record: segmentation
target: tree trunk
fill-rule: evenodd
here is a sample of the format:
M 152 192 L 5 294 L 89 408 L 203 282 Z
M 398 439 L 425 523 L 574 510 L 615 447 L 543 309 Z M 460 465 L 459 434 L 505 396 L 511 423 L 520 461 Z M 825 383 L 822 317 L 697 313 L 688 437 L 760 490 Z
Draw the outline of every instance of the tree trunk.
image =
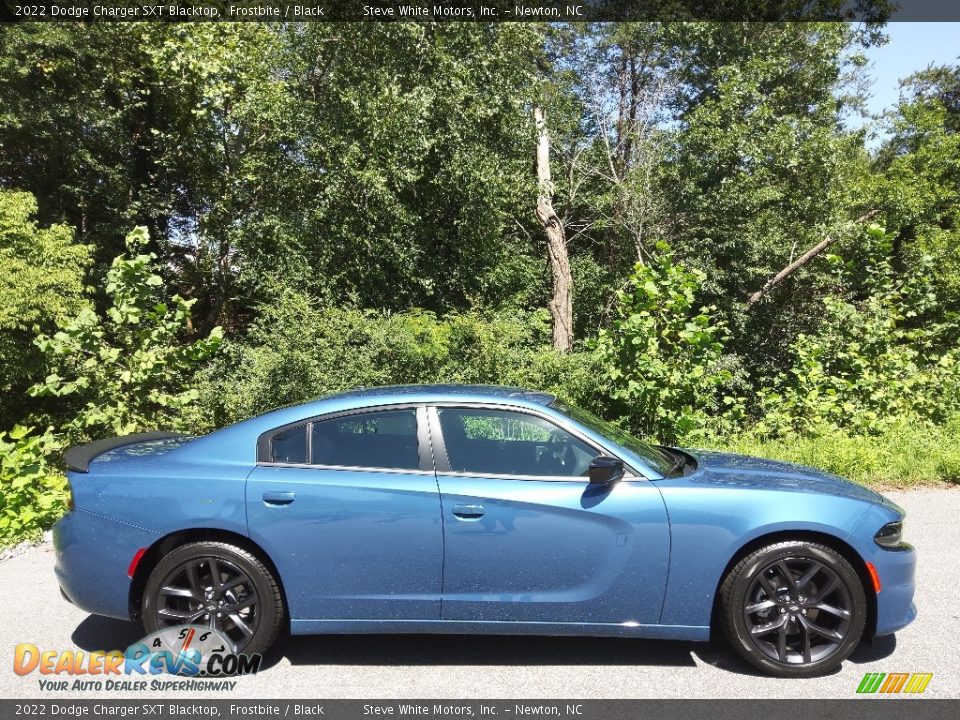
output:
M 545 114 L 541 106 L 535 106 L 533 111 L 537 136 L 536 163 L 538 183 L 538 193 L 535 214 L 545 233 L 553 281 L 553 294 L 549 306 L 553 322 L 553 347 L 562 352 L 569 352 L 573 346 L 573 315 L 572 280 L 564 226 L 552 205 L 554 189 L 551 177 L 550 162 L 550 137 L 546 125 Z

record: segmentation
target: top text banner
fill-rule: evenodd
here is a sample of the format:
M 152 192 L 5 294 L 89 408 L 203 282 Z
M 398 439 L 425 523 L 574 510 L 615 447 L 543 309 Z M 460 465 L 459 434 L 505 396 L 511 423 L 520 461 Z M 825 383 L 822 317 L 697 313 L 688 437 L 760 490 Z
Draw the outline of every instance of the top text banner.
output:
M 564 2 L 488 0 L 479 2 L 470 0 L 426 2 L 389 2 L 381 0 L 319 0 L 309 1 L 259 0 L 163 2 L 159 0 L 0 0 L 0 21 L 252 22 L 337 22 L 358 21 L 381 22 L 605 22 L 628 21 L 746 21 L 769 22 L 798 20 L 810 21 L 886 22 L 891 21 L 960 21 L 960 0 L 761 0 L 588 0 L 584 2 Z

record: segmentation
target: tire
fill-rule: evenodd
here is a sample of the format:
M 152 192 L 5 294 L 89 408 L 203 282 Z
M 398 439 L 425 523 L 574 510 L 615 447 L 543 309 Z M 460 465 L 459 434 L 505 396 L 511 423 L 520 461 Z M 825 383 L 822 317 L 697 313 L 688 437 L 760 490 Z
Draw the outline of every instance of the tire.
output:
M 144 590 L 142 619 L 145 631 L 149 634 L 171 627 L 188 624 L 215 628 L 233 644 L 232 652 L 249 654 L 264 653 L 278 637 L 284 622 L 284 605 L 279 585 L 271 572 L 261 560 L 247 550 L 225 542 L 194 542 L 176 548 L 161 558 L 149 576 Z M 213 581 L 215 575 L 220 577 L 219 585 Z
M 783 677 L 801 678 L 822 675 L 838 667 L 853 651 L 860 641 L 866 621 L 867 603 L 862 581 L 848 561 L 833 549 L 820 544 L 803 541 L 787 541 L 769 545 L 747 555 L 731 569 L 721 584 L 719 595 L 720 622 L 730 645 L 750 664 L 768 674 Z

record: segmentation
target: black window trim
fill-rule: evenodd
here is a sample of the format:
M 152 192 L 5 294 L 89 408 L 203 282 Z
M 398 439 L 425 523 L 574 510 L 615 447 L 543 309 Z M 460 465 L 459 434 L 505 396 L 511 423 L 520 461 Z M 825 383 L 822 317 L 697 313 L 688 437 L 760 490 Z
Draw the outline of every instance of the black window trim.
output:
M 429 423 L 429 439 L 432 446 L 437 475 L 448 477 L 468 477 L 533 481 L 588 483 L 588 478 L 582 477 L 488 473 L 452 471 L 450 467 L 437 410 L 440 408 L 496 410 L 529 415 L 541 419 L 562 430 L 588 446 L 599 455 L 613 455 L 623 460 L 626 474 L 623 480 L 648 480 L 644 474 L 638 471 L 618 454 L 614 454 L 566 423 L 545 412 L 539 412 L 526 406 L 497 403 L 471 402 L 437 402 L 428 404 L 427 411 Z
M 402 403 L 361 407 L 326 413 L 302 419 L 262 432 L 257 441 L 257 465 L 268 467 L 286 467 L 325 470 L 376 472 L 412 474 L 434 474 L 434 463 L 428 427 L 427 407 L 425 403 Z M 379 466 L 355 466 L 315 464 L 310 462 L 302 463 L 280 462 L 271 460 L 272 454 L 272 441 L 274 437 L 295 428 L 302 427 L 306 434 L 305 457 L 309 460 L 312 456 L 312 423 L 378 412 L 398 411 L 415 409 L 415 416 L 417 428 L 418 468 L 390 468 Z

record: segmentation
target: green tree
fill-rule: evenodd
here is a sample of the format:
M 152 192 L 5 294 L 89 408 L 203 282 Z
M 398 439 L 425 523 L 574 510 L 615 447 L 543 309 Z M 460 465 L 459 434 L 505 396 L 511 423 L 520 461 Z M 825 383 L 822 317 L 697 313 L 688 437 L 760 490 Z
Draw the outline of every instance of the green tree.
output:
M 816 327 L 820 298 L 827 292 L 828 276 L 821 262 L 812 263 L 781 284 L 767 301 L 746 312 L 745 301 L 764 281 L 844 222 L 863 213 L 862 178 L 868 168 L 861 135 L 844 130 L 842 113 L 853 101 L 844 94 L 863 62 L 856 28 L 840 23 L 723 23 L 674 26 L 680 92 L 674 99 L 679 127 L 667 156 L 663 183 L 671 218 L 669 238 L 679 256 L 707 273 L 705 292 L 731 326 L 735 349 L 761 378 L 775 374 L 788 354 L 786 350 L 796 333 Z
M 28 193 L 0 190 L 0 427 L 6 428 L 23 419 L 30 409 L 24 392 L 42 374 L 42 357 L 31 341 L 38 332 L 51 332 L 87 305 L 83 282 L 91 258 L 88 247 L 75 243 L 72 229 L 62 225 L 40 228 L 34 219 L 37 209 L 35 199 Z
M 118 253 L 122 228 L 147 225 L 167 281 L 185 296 L 197 299 L 193 324 L 203 334 L 220 321 L 239 329 L 249 320 L 251 308 L 272 297 L 277 280 L 341 303 L 395 310 L 415 305 L 439 311 L 488 303 L 544 304 L 545 252 L 525 235 L 532 226 L 528 103 L 536 75 L 542 32 L 534 25 L 309 24 L 303 25 L 234 24 L 123 24 L 99 27 L 66 24 L 0 27 L 0 183 L 30 190 L 38 197 L 40 222 L 64 222 L 76 228 L 81 241 L 94 245 L 97 281 Z
M 80 24 L 30 24 L 0 27 L 0 183 L 33 192 L 38 201 L 40 223 L 60 222 L 75 227 L 80 241 L 92 246 L 97 263 L 94 280 L 101 280 L 121 247 L 124 231 L 135 224 L 149 228 L 152 250 L 163 258 L 164 275 L 184 294 L 198 300 L 194 321 L 202 332 L 209 331 L 241 293 L 236 288 L 238 269 L 244 266 L 237 249 L 252 257 L 279 232 L 277 215 L 294 183 L 283 181 L 282 165 L 295 143 L 282 134 L 292 113 L 285 111 L 281 37 L 276 28 L 248 23 L 227 25 L 125 24 L 96 27 Z
M 178 291 L 196 300 L 192 321 L 197 333 L 207 333 L 221 321 L 228 322 L 247 311 L 261 286 L 259 275 L 278 257 L 272 250 L 296 229 L 296 214 L 309 202 L 300 193 L 300 172 L 296 150 L 302 130 L 292 92 L 284 36 L 276 27 L 258 23 L 214 24 L 144 24 L 133 40 L 139 44 L 150 80 L 149 97 L 164 110 L 145 127 L 155 173 L 146 183 L 158 191 L 158 209 L 164 219 L 156 248 L 171 269 L 165 273 Z
M 293 276 L 314 295 L 353 300 L 358 306 L 394 310 L 415 306 L 437 311 L 468 308 L 481 302 L 500 303 L 528 279 L 531 262 L 544 276 L 546 252 L 539 241 L 534 248 L 517 225 L 518 219 L 532 234 L 535 185 L 530 164 L 532 141 L 528 109 L 541 41 L 537 28 L 528 24 L 432 25 L 386 23 L 347 25 L 310 24 L 290 31 L 291 72 L 305 80 L 294 87 L 301 133 L 296 150 L 304 160 L 297 177 L 301 200 L 294 208 L 296 232 L 277 257 L 263 255 L 262 260 L 286 270 L 296 261 Z
M 877 205 L 883 212 L 885 225 L 895 238 L 890 251 L 896 268 L 906 270 L 928 256 L 935 259 L 935 269 L 931 276 L 944 313 L 960 311 L 960 99 L 960 66 L 931 67 L 904 80 L 900 105 L 888 119 L 891 135 L 878 154 L 871 191 Z
M 155 235 L 163 235 L 166 205 L 163 178 L 157 175 L 151 128 L 168 113 L 152 90 L 152 74 L 147 70 L 138 31 L 131 23 L 97 27 L 82 23 L 26 23 L 0 26 L 0 163 L 0 185 L 30 192 L 37 198 L 40 224 L 63 223 L 76 229 L 79 242 L 92 246 L 97 262 L 104 263 L 123 250 L 120 243 L 124 230 L 137 222 L 148 226 Z
M 158 297 L 163 280 L 155 271 L 155 254 L 142 252 L 148 243 L 146 228 L 139 227 L 125 238 L 130 255 L 117 256 L 107 275 L 106 293 L 112 299 L 105 318 L 100 318 L 89 308 L 83 309 L 55 335 L 39 335 L 35 344 L 43 351 L 51 371 L 44 381 L 36 384 L 29 391 L 32 396 L 66 398 L 64 405 L 74 411 L 60 427 L 71 443 L 109 434 L 119 435 L 160 427 L 177 430 L 184 427 L 181 413 L 197 396 L 197 390 L 186 387 L 194 369 L 213 355 L 221 342 L 222 332 L 217 327 L 205 338 L 187 344 L 181 340 L 189 322 L 192 302 L 174 295 L 168 303 Z

